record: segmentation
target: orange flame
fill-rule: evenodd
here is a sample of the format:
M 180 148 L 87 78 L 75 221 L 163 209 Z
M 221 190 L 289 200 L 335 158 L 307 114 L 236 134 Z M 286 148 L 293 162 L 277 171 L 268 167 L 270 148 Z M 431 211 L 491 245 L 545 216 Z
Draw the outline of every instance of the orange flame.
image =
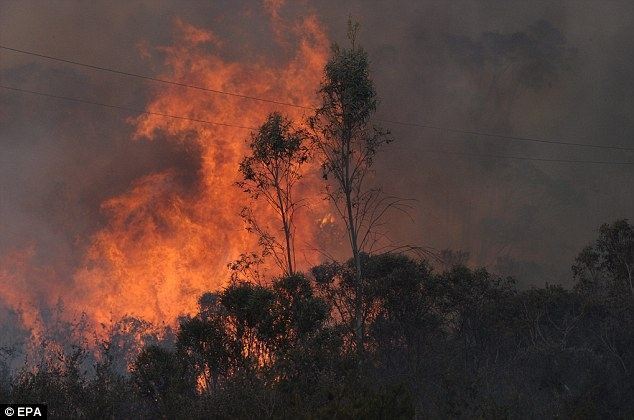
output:
M 55 275 L 54 271 L 32 264 L 33 248 L 0 257 L 0 302 L 16 310 L 35 341 L 44 331 L 42 309 L 62 301 L 68 317 L 84 314 L 93 326 L 103 325 L 102 332 L 128 316 L 139 318 L 158 326 L 174 325 L 179 316 L 196 312 L 198 297 L 206 291 L 219 289 L 230 280 L 228 263 L 238 258 L 241 253 L 257 250 L 257 238 L 246 231 L 239 214 L 248 197 L 235 185 L 238 175 L 238 164 L 248 150 L 249 130 L 149 115 L 130 120 L 135 126 L 134 140 L 177 142 L 199 158 L 194 187 L 184 188 L 176 169 L 153 173 L 136 180 L 127 192 L 104 202 L 101 207 L 108 221 L 90 240 L 81 266 L 76 269 L 70 283 L 48 278 Z M 287 58 L 279 61 L 265 55 L 236 62 L 223 57 L 223 41 L 209 30 L 194 27 L 179 20 L 175 22 L 176 35 L 173 45 L 158 49 L 165 55 L 167 72 L 159 77 L 215 89 L 306 105 L 314 104 L 316 92 L 328 54 L 329 42 L 316 16 L 309 16 L 291 24 L 282 21 L 278 12 L 283 1 L 267 1 L 266 6 L 272 25 L 273 38 Z M 146 111 L 252 127 L 259 126 L 270 112 L 278 110 L 300 122 L 306 118 L 300 109 L 179 87 L 156 86 Z M 320 180 L 307 174 L 299 195 L 318 197 L 297 218 L 296 247 L 317 241 L 328 210 L 327 203 L 320 199 Z M 305 250 L 296 257 L 307 266 L 317 262 L 316 251 Z M 275 220 L 274 211 L 256 202 L 256 213 L 264 220 Z M 44 290 L 37 290 L 25 280 L 35 276 Z M 142 43 L 144 58 L 152 52 L 146 44 Z
M 75 287 L 67 301 L 76 311 L 86 311 L 93 320 L 107 324 L 126 315 L 139 317 L 157 324 L 172 324 L 178 316 L 196 311 L 196 299 L 203 291 L 218 289 L 230 279 L 227 264 L 243 252 L 257 249 L 255 238 L 245 230 L 238 213 L 247 198 L 236 186 L 238 163 L 247 151 L 249 132 L 240 128 L 206 125 L 186 120 L 171 119 L 147 114 L 135 120 L 137 139 L 155 139 L 160 134 L 169 140 L 189 144 L 200 154 L 201 162 L 198 172 L 198 185 L 194 192 L 182 190 L 174 171 L 150 174 L 138 180 L 128 192 L 105 202 L 102 207 L 109 219 L 109 223 L 94 236 L 83 267 L 75 272 Z M 216 89 L 242 93 L 247 95 L 304 104 L 313 102 L 328 52 L 328 41 L 315 16 L 310 16 L 291 28 L 299 43 L 290 61 L 272 64 L 266 57 L 255 57 L 245 62 L 232 62 L 221 58 L 222 42 L 211 32 L 176 21 L 177 39 L 174 45 L 162 48 L 170 72 L 162 77 Z M 176 87 L 160 88 L 146 108 L 155 113 L 189 116 L 196 119 L 222 122 L 251 127 L 258 126 L 274 108 L 272 104 Z M 326 209 L 324 202 L 316 199 L 313 208 L 306 211 L 302 220 L 298 220 L 298 243 L 312 242 Z M 263 219 L 276 217 L 270 209 L 258 206 L 258 213 Z M 280 110 L 299 120 L 304 116 L 295 108 Z M 304 190 L 316 192 L 317 182 L 305 183 Z M 315 256 L 309 256 L 308 263 L 315 262 Z

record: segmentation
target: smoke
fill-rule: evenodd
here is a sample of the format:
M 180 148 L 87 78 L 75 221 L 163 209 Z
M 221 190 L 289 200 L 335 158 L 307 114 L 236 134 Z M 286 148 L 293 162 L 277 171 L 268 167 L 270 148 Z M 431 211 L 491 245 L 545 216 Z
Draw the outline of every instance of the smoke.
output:
M 380 98 L 379 118 L 482 131 L 601 144 L 632 146 L 634 105 L 634 52 L 628 47 L 634 33 L 634 7 L 627 2 L 605 4 L 578 2 L 461 1 L 341 2 L 326 0 L 314 2 L 247 2 L 225 1 L 190 3 L 156 1 L 120 3 L 94 2 L 77 7 L 75 2 L 1 4 L 0 39 L 2 44 L 141 74 L 152 74 L 275 99 L 311 103 L 330 39 L 344 44 L 347 16 L 361 22 L 360 43 L 368 50 Z M 235 237 L 243 230 L 238 218 L 213 219 L 215 209 L 237 201 L 209 188 L 214 170 L 229 171 L 248 133 L 206 131 L 187 123 L 132 115 L 126 112 L 0 91 L 0 297 L 1 318 L 37 321 L 61 299 L 78 312 L 98 305 L 101 322 L 113 314 L 126 315 L 129 307 L 107 297 L 110 290 L 125 294 L 121 286 L 151 281 L 148 276 L 132 278 L 131 257 L 165 256 L 154 245 L 176 250 L 199 240 L 204 223 L 227 226 L 215 241 L 250 247 L 253 243 Z M 568 266 L 601 223 L 632 215 L 632 165 L 600 165 L 520 161 L 474 156 L 492 154 L 554 159 L 634 161 L 634 153 L 516 142 L 384 123 L 396 139 L 377 158 L 375 179 L 389 194 L 416 199 L 410 218 L 394 215 L 389 227 L 395 242 L 469 251 L 472 264 L 484 264 L 499 272 L 517 276 L 521 284 L 570 283 Z M 221 108 L 221 98 L 71 66 L 0 50 L 0 76 L 2 84 L 137 108 L 255 126 L 271 107 L 240 101 Z M 195 304 L 196 295 L 205 287 L 217 287 L 227 280 L 216 277 L 197 284 L 191 278 L 180 285 L 178 294 L 149 299 L 144 288 L 127 299 L 148 302 L 137 314 L 160 322 L 181 312 L 176 306 Z M 170 265 L 169 281 L 176 284 L 181 269 L 193 270 L 197 276 L 223 275 L 229 255 L 189 254 L 183 267 Z M 151 242 L 146 221 L 153 220 L 152 233 L 170 232 L 172 242 Z M 181 206 L 179 219 L 161 218 L 171 207 Z M 107 240 L 127 255 L 108 254 Z M 186 220 L 193 221 L 184 231 L 175 227 Z M 4 327 L 5 337 L 20 335 Z M 152 275 L 164 276 L 159 264 Z M 166 279 L 151 284 L 160 290 Z M 469 153 L 465 155 L 443 154 L 438 151 Z M 214 148 L 205 138 L 217 138 Z
M 608 7 L 587 2 L 532 3 L 485 1 L 481 2 L 400 2 L 398 7 L 383 2 L 355 3 L 348 9 L 362 24 L 361 43 L 367 46 L 382 102 L 379 117 L 463 129 L 601 144 L 632 146 L 632 98 L 628 93 L 634 56 L 623 44 L 632 34 L 634 7 L 626 3 L 613 3 Z M 401 241 L 470 251 L 472 263 L 486 265 L 502 273 L 516 275 L 521 285 L 552 283 L 570 284 L 569 266 L 577 252 L 596 234 L 596 227 L 607 221 L 632 215 L 633 205 L 626 192 L 631 183 L 632 166 L 545 163 L 432 153 L 428 150 L 447 150 L 463 153 L 526 156 L 535 158 L 624 161 L 633 159 L 634 153 L 507 141 L 435 130 L 388 125 L 397 141 L 379 162 L 377 178 L 394 194 L 418 199 L 414 225 L 401 219 L 393 229 Z M 333 27 L 334 39 L 342 39 L 342 15 L 325 21 L 339 21 L 339 29 Z M 335 17 L 337 5 L 324 6 Z

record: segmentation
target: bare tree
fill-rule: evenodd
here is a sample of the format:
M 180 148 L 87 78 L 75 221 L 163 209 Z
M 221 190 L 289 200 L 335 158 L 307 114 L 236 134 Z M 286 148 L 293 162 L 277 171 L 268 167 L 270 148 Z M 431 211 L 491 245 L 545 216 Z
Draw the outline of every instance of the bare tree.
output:
M 294 216 L 302 200 L 297 200 L 294 195 L 294 188 L 301 177 L 300 167 L 308 160 L 308 150 L 304 143 L 306 136 L 303 131 L 294 128 L 291 121 L 278 113 L 271 113 L 266 121 L 252 137 L 250 145 L 251 154 L 243 159 L 239 167 L 244 179 L 237 184 L 255 200 L 262 196 L 278 216 L 283 239 L 279 241 L 278 236 L 268 231 L 265 225 L 261 224 L 251 208 L 245 207 L 241 214 L 247 223 L 249 231 L 257 234 L 265 255 L 272 255 L 280 269 L 286 274 L 290 275 L 294 273 L 296 265 L 294 243 Z
M 367 53 L 355 43 L 358 24 L 349 23 L 348 37 L 350 41 L 350 48 L 342 48 L 333 44 L 332 56 L 325 67 L 324 80 L 319 91 L 322 103 L 309 122 L 316 152 L 321 156 L 324 179 L 334 181 L 327 186 L 327 194 L 345 223 L 356 269 L 354 329 L 357 351 L 363 351 L 363 294 L 361 256 L 365 246 L 372 236 L 372 227 L 376 225 L 389 207 L 394 205 L 395 200 L 382 196 L 379 190 L 368 188 L 365 181 L 379 147 L 390 140 L 388 132 L 369 123 L 377 107 L 377 97 L 374 85 L 369 73 L 369 65 Z

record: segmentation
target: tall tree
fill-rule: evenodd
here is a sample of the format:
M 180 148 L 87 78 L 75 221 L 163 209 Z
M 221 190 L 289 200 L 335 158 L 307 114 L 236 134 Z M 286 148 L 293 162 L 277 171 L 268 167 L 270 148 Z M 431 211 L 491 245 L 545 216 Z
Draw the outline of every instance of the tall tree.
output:
M 630 298 L 634 298 L 634 227 L 626 220 L 618 220 L 611 224 L 605 224 L 600 227 L 598 239 L 584 249 L 577 258 L 572 268 L 578 289 L 583 290 L 596 296 L 605 293 L 621 296 L 629 294 Z
M 238 167 L 244 179 L 237 184 L 254 199 L 264 197 L 266 201 L 275 211 L 279 218 L 283 240 L 278 240 L 278 236 L 270 233 L 257 219 L 250 208 L 243 209 L 242 215 L 248 223 L 248 229 L 258 234 L 264 254 L 271 254 L 280 268 L 286 275 L 294 274 L 296 264 L 294 242 L 294 216 L 301 202 L 294 197 L 294 188 L 301 177 L 300 167 L 308 160 L 308 150 L 304 143 L 306 136 L 302 130 L 294 128 L 291 121 L 278 113 L 271 113 L 266 121 L 252 137 L 250 145 L 251 154 L 243 159 Z
M 368 239 L 372 226 L 385 211 L 381 207 L 383 203 L 377 191 L 367 187 L 365 182 L 374 158 L 379 147 L 390 140 L 387 131 L 369 123 L 376 110 L 378 101 L 374 85 L 369 73 L 369 63 L 366 51 L 355 43 L 358 24 L 349 23 L 348 37 L 350 42 L 350 48 L 340 48 L 337 44 L 333 45 L 331 58 L 325 66 L 324 79 L 319 91 L 321 103 L 314 116 L 309 119 L 309 126 L 312 132 L 315 148 L 321 157 L 324 178 L 334 180 L 327 186 L 327 194 L 345 223 L 356 269 L 354 329 L 357 349 L 360 353 L 363 349 L 363 291 L 361 257 L 364 245 Z

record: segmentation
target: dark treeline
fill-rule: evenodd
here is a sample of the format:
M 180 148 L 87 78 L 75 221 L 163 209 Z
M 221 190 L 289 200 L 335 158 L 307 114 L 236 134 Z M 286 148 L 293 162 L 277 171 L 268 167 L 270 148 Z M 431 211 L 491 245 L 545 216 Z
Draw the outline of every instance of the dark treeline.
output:
M 182 320 L 172 345 L 145 347 L 134 362 L 129 375 L 120 374 L 112 366 L 107 345 L 101 360 L 87 375 L 82 366 L 83 351 L 60 355 L 60 359 L 14 375 L 0 392 L 2 401 L 37 401 L 49 403 L 49 413 L 60 418 L 82 417 L 337 418 L 410 418 L 414 417 L 549 418 L 631 418 L 634 414 L 634 296 L 632 292 L 634 229 L 625 220 L 601 227 L 599 239 L 581 252 L 572 269 L 577 284 L 571 291 L 554 285 L 518 292 L 511 279 L 495 277 L 484 269 L 471 269 L 459 264 L 436 273 L 427 262 L 396 254 L 362 255 L 364 352 L 355 351 L 355 262 L 321 264 L 305 274 L 297 273 L 281 277 L 266 286 L 236 281 L 221 292 L 202 295 L 197 315 Z
M 601 227 L 597 240 L 580 252 L 571 270 L 575 286 L 569 290 L 556 285 L 519 291 L 512 280 L 466 266 L 464 253 L 445 252 L 433 263 L 401 252 L 370 253 L 373 244 L 385 235 L 377 230 L 389 210 L 402 209 L 402 202 L 366 185 L 378 149 L 392 140 L 389 133 L 370 122 L 379 102 L 370 76 L 367 54 L 355 44 L 356 25 L 350 25 L 350 48 L 334 47 L 319 92 L 322 104 L 301 128 L 280 114 L 272 113 L 250 141 L 251 154 L 241 162 L 239 186 L 254 200 L 262 200 L 280 217 L 275 228 L 264 222 L 253 206 L 241 211 L 248 230 L 258 236 L 260 249 L 229 265 L 235 272 L 226 289 L 201 295 L 197 314 L 181 319 L 177 331 L 137 351 L 127 365 L 118 358 L 122 342 L 111 339 L 103 343 L 97 362 L 89 362 L 88 352 L 81 347 L 51 352 L 38 363 L 6 376 L 0 383 L 0 401 L 48 403 L 51 416 L 62 418 L 582 418 L 634 418 L 634 228 L 624 219 Z M 351 258 L 346 262 L 328 261 L 302 273 L 295 262 L 295 215 L 303 203 L 295 188 L 305 173 L 300 169 L 313 158 L 322 166 L 327 196 L 345 226 Z M 253 274 L 254 268 L 265 259 L 277 265 L 281 275 L 269 281 Z

